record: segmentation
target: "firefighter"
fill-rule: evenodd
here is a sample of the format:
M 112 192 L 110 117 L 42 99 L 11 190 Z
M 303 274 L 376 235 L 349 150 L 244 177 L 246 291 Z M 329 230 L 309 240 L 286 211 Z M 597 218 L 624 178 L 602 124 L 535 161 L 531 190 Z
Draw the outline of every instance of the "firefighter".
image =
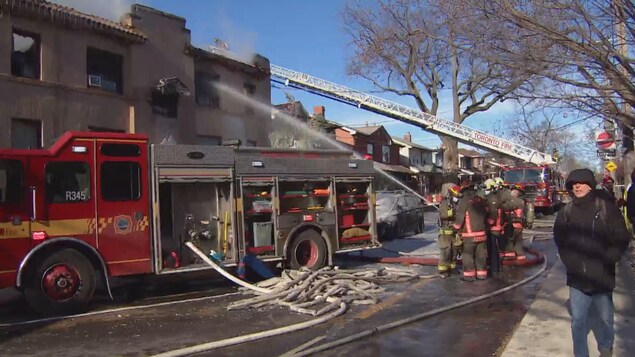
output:
M 499 259 L 514 258 L 515 255 L 511 249 L 508 249 L 513 236 L 514 231 L 513 226 L 510 221 L 510 217 L 506 214 L 507 210 L 506 208 L 513 197 L 512 196 L 510 186 L 504 182 L 503 178 L 497 177 L 494 179 L 497 184 L 497 188 L 501 204 L 502 212 L 502 229 L 499 241 Z
M 501 265 L 500 267 L 499 245 L 503 230 L 503 212 L 501 204 L 500 194 L 497 183 L 493 179 L 489 179 L 484 182 L 484 188 L 486 195 L 486 200 L 488 215 L 488 222 L 489 233 L 487 243 L 487 251 L 490 274 L 494 275 L 500 272 Z
M 461 254 L 463 265 L 463 274 L 461 279 L 465 281 L 483 280 L 487 278 L 486 255 L 487 225 L 486 227 L 487 214 L 484 201 L 471 186 L 463 189 L 462 196 L 459 201 L 455 218 L 454 225 L 455 230 L 461 235 L 463 245 Z
M 456 232 L 453 226 L 457 206 L 461 193 L 461 187 L 454 185 L 448 188 L 445 198 L 440 202 L 439 211 L 439 238 L 438 242 L 440 254 L 437 268 L 440 276 L 443 278 L 450 276 L 452 272 L 456 267 L 457 252 L 458 248 L 455 243 Z
M 527 205 L 523 197 L 524 191 L 521 185 L 513 185 L 511 189 L 511 200 L 507 201 L 503 203 L 503 209 L 509 218 L 509 224 L 512 231 L 511 238 L 507 243 L 505 250 L 505 258 L 514 258 L 518 260 L 522 260 L 526 259 L 523 243 L 523 227 L 529 222 L 526 222 Z

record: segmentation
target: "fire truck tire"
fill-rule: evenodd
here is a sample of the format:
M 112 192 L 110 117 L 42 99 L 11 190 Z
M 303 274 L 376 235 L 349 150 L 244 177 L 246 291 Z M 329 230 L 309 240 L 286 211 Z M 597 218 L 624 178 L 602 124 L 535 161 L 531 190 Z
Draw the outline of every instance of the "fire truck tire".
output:
M 64 312 L 76 312 L 86 308 L 93 295 L 96 285 L 96 273 L 95 269 L 87 257 L 73 249 L 62 249 L 36 262 L 34 267 L 25 286 L 24 293 L 26 300 L 33 309 L 39 312 L 47 314 L 54 314 Z
M 289 249 L 288 262 L 292 269 L 309 268 L 307 269 L 316 270 L 326 266 L 327 256 L 327 247 L 325 242 L 321 235 L 316 231 L 312 229 L 308 229 L 301 232 L 296 236 L 294 237 Z

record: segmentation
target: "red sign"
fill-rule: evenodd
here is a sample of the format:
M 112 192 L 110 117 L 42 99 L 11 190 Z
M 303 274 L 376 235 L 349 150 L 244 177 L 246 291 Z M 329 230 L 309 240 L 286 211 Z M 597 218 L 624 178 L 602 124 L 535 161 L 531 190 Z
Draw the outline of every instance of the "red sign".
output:
M 605 150 L 609 150 L 615 148 L 615 141 L 613 137 L 610 133 L 606 132 L 600 132 L 596 137 L 596 144 L 599 149 Z

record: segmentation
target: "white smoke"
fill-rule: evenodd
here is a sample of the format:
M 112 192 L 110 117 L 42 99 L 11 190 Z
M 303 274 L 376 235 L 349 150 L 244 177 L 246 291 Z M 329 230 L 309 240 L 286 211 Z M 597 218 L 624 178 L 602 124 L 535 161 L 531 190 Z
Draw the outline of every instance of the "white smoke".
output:
M 102 17 L 117 22 L 119 22 L 122 16 L 130 11 L 130 7 L 133 1 L 129 0 L 49 0 L 50 2 L 73 8 L 81 12 Z

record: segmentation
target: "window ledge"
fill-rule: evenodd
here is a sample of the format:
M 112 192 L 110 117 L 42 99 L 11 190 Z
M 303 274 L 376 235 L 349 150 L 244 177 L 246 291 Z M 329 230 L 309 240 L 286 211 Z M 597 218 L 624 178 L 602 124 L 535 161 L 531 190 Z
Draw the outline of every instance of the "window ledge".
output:
M 85 94 L 95 95 L 131 101 L 135 99 L 134 97 L 110 92 L 95 88 L 90 88 L 63 84 L 28 78 L 15 76 L 6 74 L 0 74 L 0 80 L 4 80 L 11 82 L 35 86 L 45 88 L 54 88 L 63 89 Z

